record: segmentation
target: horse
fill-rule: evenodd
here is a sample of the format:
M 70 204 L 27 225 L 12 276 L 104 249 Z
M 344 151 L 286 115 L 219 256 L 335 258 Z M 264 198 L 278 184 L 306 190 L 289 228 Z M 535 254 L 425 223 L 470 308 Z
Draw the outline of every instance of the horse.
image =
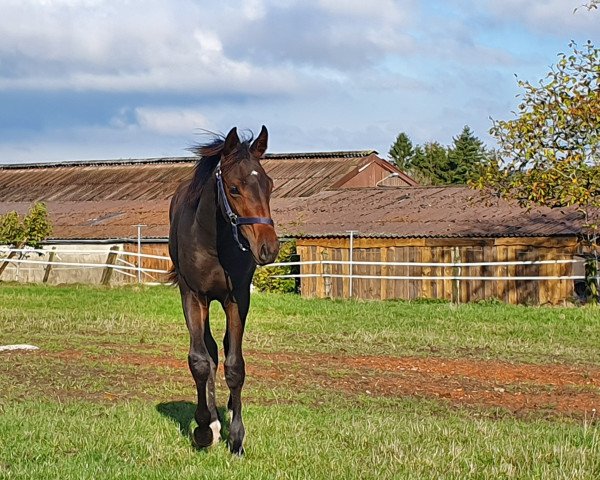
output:
M 245 430 L 242 418 L 242 405 L 241 394 L 245 379 L 245 363 L 242 351 L 242 340 L 250 302 L 250 285 L 257 266 L 274 262 L 279 250 L 279 243 L 270 211 L 270 198 L 274 183 L 259 163 L 267 148 L 268 132 L 264 125 L 256 139 L 240 139 L 234 126 L 225 138 L 217 136 L 210 142 L 196 147 L 193 151 L 200 156 L 191 179 L 180 184 L 172 198 L 169 211 L 170 226 L 169 241 L 169 253 L 172 261 L 171 280 L 179 286 L 184 316 L 190 336 L 188 364 L 197 388 L 196 426 L 192 435 L 192 442 L 199 448 L 207 448 L 220 440 L 221 425 L 217 409 L 215 390 L 215 379 L 218 363 L 218 346 L 211 333 L 209 318 L 209 305 L 214 300 L 222 304 L 226 317 L 226 329 L 223 341 L 225 378 L 229 391 L 228 407 L 230 418 L 228 449 L 234 454 L 242 456 Z

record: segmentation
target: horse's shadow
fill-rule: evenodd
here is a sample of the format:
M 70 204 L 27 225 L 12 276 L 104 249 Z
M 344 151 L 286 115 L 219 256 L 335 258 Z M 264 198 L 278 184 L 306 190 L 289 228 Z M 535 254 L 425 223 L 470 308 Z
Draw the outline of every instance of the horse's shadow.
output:
M 162 415 L 168 418 L 178 425 L 180 434 L 191 441 L 193 446 L 192 435 L 192 425 L 196 408 L 196 404 L 188 401 L 173 401 L 158 404 L 155 409 Z M 229 437 L 229 418 L 225 407 L 219 407 L 218 410 L 219 419 L 221 423 L 221 441 Z

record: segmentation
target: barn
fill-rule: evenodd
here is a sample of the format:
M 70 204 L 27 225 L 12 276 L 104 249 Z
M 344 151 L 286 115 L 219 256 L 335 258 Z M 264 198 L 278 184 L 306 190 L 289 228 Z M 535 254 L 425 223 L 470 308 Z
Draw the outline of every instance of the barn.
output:
M 511 303 L 558 304 L 573 299 L 574 286 L 572 279 L 524 280 L 455 280 L 437 277 L 467 276 L 476 277 L 570 277 L 574 272 L 572 263 L 460 267 L 409 265 L 362 265 L 358 262 L 427 263 L 572 260 L 582 253 L 580 216 L 575 211 L 542 209 L 527 211 L 501 200 L 488 198 L 465 187 L 422 187 L 372 151 L 268 154 L 262 163 L 275 183 L 272 202 L 272 212 L 281 238 L 295 238 L 300 259 L 316 263 L 302 266 L 302 295 L 312 297 L 350 297 L 373 299 L 452 299 L 466 302 L 494 298 Z M 101 259 L 106 260 L 112 247 L 136 252 L 139 226 L 141 250 L 148 254 L 165 255 L 168 232 L 168 203 L 177 185 L 191 174 L 195 161 L 194 157 L 178 157 L 46 164 L 6 165 L 0 167 L 0 214 L 12 210 L 24 213 L 34 201 L 45 201 L 55 228 L 47 249 L 56 244 L 97 248 Z M 60 275 L 55 271 L 48 281 L 101 281 L 102 271 L 95 271 L 96 278 L 82 278 L 82 272 Z M 44 272 L 32 268 L 28 274 L 21 270 L 21 280 L 41 281 Z M 166 269 L 169 265 L 162 260 L 145 259 L 145 268 Z M 350 235 L 352 231 L 353 266 L 330 263 L 350 261 Z M 131 281 L 127 278 L 112 278 L 113 283 Z M 376 277 L 410 277 L 406 279 L 367 278 Z
M 281 230 L 297 240 L 297 251 L 303 261 L 312 262 L 331 261 L 303 266 L 302 294 L 309 296 L 341 298 L 353 297 L 369 299 L 440 299 L 467 302 L 494 298 L 508 303 L 543 304 L 560 304 L 574 298 L 574 283 L 572 279 L 522 280 L 474 280 L 462 281 L 434 277 L 567 277 L 583 274 L 581 264 L 569 263 L 586 249 L 580 241 L 582 225 L 580 214 L 573 209 L 563 211 L 540 208 L 528 211 L 502 200 L 489 198 L 480 192 L 461 186 L 373 188 L 324 191 L 306 199 L 283 199 L 277 203 L 277 219 Z M 429 263 L 532 262 L 541 261 L 548 263 L 525 265 L 424 266 L 414 265 L 361 265 L 360 262 Z M 350 265 L 329 262 L 348 262 L 350 258 L 350 232 L 352 232 L 353 285 L 350 287 Z M 410 277 L 406 279 L 365 278 L 360 277 Z M 555 260 L 566 263 L 549 263 Z
M 60 261 L 76 263 L 81 255 L 78 251 L 92 249 L 97 252 L 86 258 L 86 263 L 102 263 L 115 260 L 109 250 L 116 248 L 131 252 L 138 251 L 138 239 L 144 254 L 165 255 L 168 236 L 168 207 L 170 199 L 178 184 L 190 177 L 196 161 L 196 157 L 170 157 L 164 158 L 107 160 L 98 161 L 0 165 L 0 215 L 13 210 L 23 215 L 35 201 L 43 201 L 47 205 L 54 229 L 47 248 L 53 245 L 68 246 L 72 253 L 62 253 Z M 274 200 L 281 198 L 307 198 L 322 190 L 364 187 L 379 185 L 415 186 L 416 182 L 372 151 L 345 151 L 283 154 L 267 154 L 263 161 L 263 165 L 275 182 Z M 58 268 L 50 274 L 43 268 L 23 267 L 9 268 L 2 275 L 3 280 L 40 281 L 45 280 L 56 283 L 107 281 L 106 272 L 96 269 Z M 164 271 L 169 265 L 162 260 L 144 259 L 144 267 Z M 116 283 L 138 280 L 129 276 L 120 275 L 109 280 Z M 164 278 L 157 274 L 153 280 L 160 281 Z

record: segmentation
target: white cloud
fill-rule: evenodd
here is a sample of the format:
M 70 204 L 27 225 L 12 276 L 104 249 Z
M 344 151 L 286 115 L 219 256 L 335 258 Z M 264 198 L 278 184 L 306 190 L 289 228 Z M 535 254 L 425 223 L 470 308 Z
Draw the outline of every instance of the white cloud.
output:
M 255 65 L 244 59 L 234 59 L 225 54 L 219 34 L 208 26 L 206 11 L 190 0 L 178 0 L 171 2 L 133 0 L 128 2 L 57 0 L 23 0 L 19 2 L 10 1 L 2 7 L 2 18 L 0 22 L 0 89 L 61 89 L 127 91 L 150 91 L 157 90 L 257 94 L 294 92 L 304 80 L 298 73 L 284 66 L 269 66 Z
M 135 109 L 136 121 L 140 128 L 163 135 L 184 135 L 191 136 L 191 134 L 199 129 L 209 130 L 213 127 L 206 117 L 198 110 L 192 109 L 159 108 L 139 107 Z
M 482 10 L 486 10 L 492 15 L 504 21 L 522 23 L 532 30 L 538 32 L 543 32 L 558 35 L 600 34 L 600 11 L 588 11 L 582 7 L 584 0 L 489 0 L 479 3 L 478 7 Z M 575 8 L 579 11 L 574 12 Z

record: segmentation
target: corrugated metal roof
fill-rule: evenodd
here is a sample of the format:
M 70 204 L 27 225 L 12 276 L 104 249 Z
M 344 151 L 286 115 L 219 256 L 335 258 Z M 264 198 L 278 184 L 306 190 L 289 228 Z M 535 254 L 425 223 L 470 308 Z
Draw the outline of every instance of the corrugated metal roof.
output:
M 310 198 L 290 198 L 278 199 L 273 209 L 280 231 L 288 236 L 304 237 L 347 236 L 348 231 L 353 230 L 362 236 L 389 237 L 484 237 L 571 236 L 581 231 L 581 215 L 574 209 L 553 210 L 546 208 L 539 208 L 528 211 L 503 200 L 489 198 L 480 192 L 464 187 L 406 187 L 402 188 L 388 188 L 350 189 L 322 192 Z
M 488 201 L 481 193 L 464 187 L 407 187 L 403 188 L 374 188 L 343 190 L 322 192 L 312 197 L 294 198 L 276 198 L 272 200 L 272 213 L 279 235 L 290 237 L 345 237 L 350 229 L 356 231 L 358 236 L 390 238 L 453 237 L 486 237 L 573 236 L 580 232 L 582 222 L 579 214 L 574 209 L 554 210 L 541 208 L 528 211 L 501 200 Z M 117 200 L 77 202 L 69 201 L 47 201 L 54 227 L 53 238 L 83 239 L 134 238 L 136 230 L 133 225 L 144 224 L 143 237 L 164 238 L 168 237 L 168 199 L 158 199 L 153 201 Z M 0 214 L 13 209 L 25 214 L 30 202 L 2 202 L 0 206 Z
M 361 236 L 394 237 L 462 237 L 551 236 L 574 235 L 581 230 L 579 214 L 573 210 L 537 209 L 526 211 L 504 201 L 485 199 L 482 194 L 464 187 L 422 187 L 331 189 L 333 185 L 343 183 L 370 162 L 383 162 L 382 168 L 394 168 L 373 154 L 363 156 L 364 152 L 337 152 L 329 154 L 322 153 L 266 156 L 264 166 L 277 183 L 272 202 L 272 212 L 281 236 L 346 236 L 348 230 L 357 230 Z M 0 214 L 12 210 L 24 213 L 37 199 L 47 202 L 55 227 L 54 236 L 58 238 L 130 238 L 136 233 L 132 225 L 145 224 L 144 236 L 162 238 L 168 237 L 168 209 L 169 199 L 179 183 L 191 175 L 195 160 L 190 157 L 182 159 L 148 159 L 144 161 L 124 161 L 13 167 L 0 167 Z
M 179 183 L 190 177 L 197 159 L 193 157 L 169 157 L 161 158 L 95 161 L 91 162 L 69 162 L 49 164 L 0 165 L 0 202 L 49 200 L 64 201 L 95 201 L 136 199 L 143 200 L 153 200 L 170 198 Z M 322 152 L 266 155 L 262 162 L 265 169 L 273 179 L 275 184 L 274 197 L 297 196 L 309 196 L 324 189 L 332 188 L 345 178 L 351 178 L 368 162 L 376 162 L 387 170 L 398 172 L 407 185 L 414 181 L 370 151 L 351 152 Z

